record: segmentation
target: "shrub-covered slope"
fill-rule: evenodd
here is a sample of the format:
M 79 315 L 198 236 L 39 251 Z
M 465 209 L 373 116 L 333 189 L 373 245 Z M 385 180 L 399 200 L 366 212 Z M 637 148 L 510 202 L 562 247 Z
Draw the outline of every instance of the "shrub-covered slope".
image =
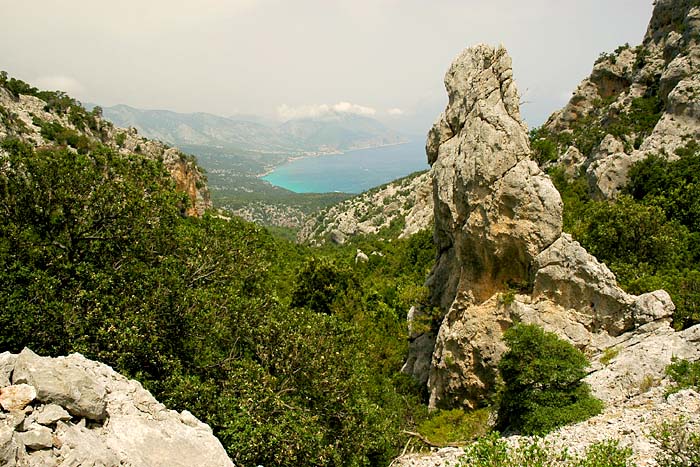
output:
M 329 240 L 335 243 L 344 243 L 349 238 L 356 236 L 378 234 L 390 237 L 405 237 L 432 226 L 433 217 L 432 176 L 430 172 L 420 172 L 408 176 L 366 192 L 318 212 L 303 225 L 297 237 L 300 242 L 318 246 Z
M 187 194 L 190 200 L 185 209 L 190 215 L 202 215 L 211 205 L 205 177 L 193 158 L 164 144 L 139 137 L 135 130 L 116 128 L 101 116 L 101 108 L 97 107 L 89 112 L 76 100 L 59 91 L 41 91 L 20 80 L 8 77 L 5 72 L 0 72 L 0 139 L 12 139 L 21 141 L 33 147 L 52 146 L 62 147 L 79 154 L 86 154 L 99 147 L 105 147 L 120 155 L 139 154 L 162 162 L 175 182 L 178 190 Z
M 590 76 L 581 83 L 568 104 L 560 111 L 553 114 L 545 125 L 530 134 L 534 155 L 553 177 L 565 203 L 564 230 L 571 233 L 592 253 L 611 268 L 624 288 L 632 293 L 642 293 L 661 287 L 670 293 L 676 306 L 674 325 L 682 329 L 700 321 L 697 296 L 700 289 L 700 256 L 697 248 L 700 231 L 696 216 L 700 209 L 697 193 L 699 160 L 700 112 L 697 106 L 700 87 L 700 4 L 693 0 L 664 0 L 657 3 L 642 44 L 636 47 L 622 46 L 611 53 L 602 53 Z
M 260 227 L 236 219 L 226 220 L 205 213 L 202 217 L 182 215 L 191 198 L 176 185 L 164 157 L 154 157 L 150 149 L 165 147 L 136 139 L 104 123 L 96 112 L 87 113 L 66 95 L 39 91 L 3 76 L 3 132 L 0 142 L 0 349 L 16 353 L 27 347 L 41 354 L 57 356 L 77 351 L 138 380 L 168 407 L 188 410 L 211 426 L 236 465 L 387 465 L 406 440 L 400 432 L 422 414 L 419 388 L 399 372 L 405 356 L 405 312 L 415 301 L 425 301 L 424 278 L 435 255 L 429 231 L 404 240 L 386 243 L 370 238 L 339 248 L 310 250 L 274 237 Z M 367 262 L 355 262 L 358 247 L 368 252 Z

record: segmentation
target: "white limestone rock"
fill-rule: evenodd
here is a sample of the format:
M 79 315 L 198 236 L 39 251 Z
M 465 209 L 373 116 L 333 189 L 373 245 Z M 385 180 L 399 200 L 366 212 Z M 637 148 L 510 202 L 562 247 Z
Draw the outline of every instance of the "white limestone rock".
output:
M 13 380 L 31 381 L 36 385 L 38 398 L 23 411 L 15 410 L 9 413 L 0 413 L 0 465 L 31 467 L 60 465 L 69 466 L 182 467 L 196 465 L 205 465 L 215 467 L 233 467 L 232 463 L 219 441 L 213 436 L 211 428 L 186 411 L 180 413 L 167 409 L 137 382 L 123 377 L 107 366 L 87 359 L 79 354 L 56 358 L 40 357 L 26 348 L 14 361 L 14 366 L 11 370 Z M 48 454 L 36 454 L 39 449 Z
M 30 350 L 25 348 L 18 356 L 13 373 L 13 383 L 27 383 L 36 388 L 39 400 L 48 403 L 55 403 L 67 409 L 71 414 L 93 420 L 102 420 L 107 416 L 105 399 L 106 389 L 103 383 L 88 368 L 82 368 L 75 362 L 76 358 L 65 358 L 61 357 L 54 359 L 40 357 Z
M 16 384 L 0 388 L 0 406 L 7 411 L 17 411 L 22 410 L 37 397 L 37 391 L 33 386 L 26 384 Z
M 33 413 L 37 423 L 48 426 L 56 423 L 59 421 L 67 421 L 72 419 L 71 415 L 62 407 L 56 404 L 50 404 L 43 406 Z

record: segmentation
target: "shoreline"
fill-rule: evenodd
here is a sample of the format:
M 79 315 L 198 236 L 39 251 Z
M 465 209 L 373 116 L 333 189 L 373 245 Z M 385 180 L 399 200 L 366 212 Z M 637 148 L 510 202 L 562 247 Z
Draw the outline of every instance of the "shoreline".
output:
M 263 172 L 255 175 L 256 178 L 262 178 L 269 175 L 282 165 L 299 160 L 305 159 L 326 157 L 327 156 L 332 156 L 343 155 L 354 152 L 373 149 L 379 149 L 383 148 L 403 145 L 411 143 L 413 141 L 408 140 L 402 142 L 382 144 L 373 146 L 359 147 L 342 151 L 325 152 L 314 154 L 296 155 L 287 157 L 284 162 L 271 167 L 267 169 Z

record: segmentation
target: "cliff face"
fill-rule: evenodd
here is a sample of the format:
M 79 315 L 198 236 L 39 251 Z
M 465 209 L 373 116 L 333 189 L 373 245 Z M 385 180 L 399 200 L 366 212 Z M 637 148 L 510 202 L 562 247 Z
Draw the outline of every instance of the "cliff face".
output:
M 191 202 L 187 211 L 188 215 L 201 216 L 205 210 L 212 207 L 204 175 L 194 159 L 173 148 L 159 142 L 148 140 L 139 136 L 135 129 L 125 129 L 117 128 L 102 118 L 99 112 L 87 112 L 74 101 L 66 96 L 54 93 L 42 93 L 35 90 L 25 90 L 24 93 L 14 91 L 0 80 L 0 140 L 9 137 L 17 138 L 36 147 L 59 144 L 48 136 L 67 139 L 67 146 L 75 150 L 87 145 L 98 143 L 109 147 L 124 155 L 137 152 L 162 161 L 175 181 L 178 190 L 187 194 Z
M 0 353 L 0 464 L 7 467 L 22 466 L 72 466 L 189 467 L 198 465 L 234 467 L 220 443 L 213 435 L 210 428 L 186 411 L 179 413 L 165 408 L 135 381 L 126 379 L 105 365 L 91 361 L 78 354 L 55 358 L 40 357 L 25 348 L 20 354 Z
M 590 76 L 582 81 L 565 107 L 552 115 L 544 126 L 546 136 L 552 137 L 557 143 L 556 163 L 565 167 L 570 174 L 584 172 L 595 194 L 600 198 L 613 198 L 625 183 L 630 166 L 650 154 L 658 154 L 673 158 L 675 150 L 700 137 L 700 5 L 695 0 L 658 0 L 642 44 L 636 47 L 622 46 L 612 53 L 601 55 Z
M 628 295 L 616 285 L 615 275 L 562 230 L 562 202 L 550 179 L 533 162 L 526 131 L 519 115 L 517 90 L 513 81 L 510 59 L 504 49 L 480 45 L 464 51 L 455 60 L 445 78 L 450 103 L 428 135 L 427 154 L 432 167 L 435 226 L 438 259 L 428 280 L 433 306 L 442 311 L 436 320 L 419 308 L 408 313 L 411 333 L 410 353 L 404 369 L 428 386 L 431 407 L 475 407 L 485 403 L 497 380 L 497 364 L 505 349 L 502 333 L 516 321 L 537 324 L 567 340 L 594 357 L 612 346 L 625 347 L 631 342 L 655 342 L 659 356 L 649 363 L 639 354 L 613 377 L 593 376 L 595 393 L 608 402 L 616 399 L 625 387 L 640 388 L 646 369 L 659 376 L 673 355 L 661 342 L 677 342 L 677 355 L 698 356 L 698 342 L 683 339 L 669 327 L 674 306 L 668 294 L 661 290 L 639 296 Z M 428 332 L 425 322 L 432 322 Z

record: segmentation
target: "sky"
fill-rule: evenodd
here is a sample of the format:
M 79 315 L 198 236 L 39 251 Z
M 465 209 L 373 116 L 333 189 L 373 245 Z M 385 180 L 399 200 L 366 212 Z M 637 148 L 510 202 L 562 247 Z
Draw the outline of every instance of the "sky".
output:
M 371 116 L 410 133 L 425 134 L 446 104 L 443 77 L 453 59 L 466 47 L 482 42 L 506 47 L 513 59 L 514 75 L 523 100 L 522 115 L 530 127 L 541 125 L 551 113 L 564 105 L 579 82 L 589 74 L 597 55 L 625 43 L 640 44 L 653 9 L 652 0 L 122 0 L 113 3 L 102 0 L 0 0 L 0 69 L 43 89 L 60 89 L 81 100 L 106 106 L 124 104 L 140 108 L 212 113 L 227 116 L 251 114 L 282 119 L 342 112 Z

